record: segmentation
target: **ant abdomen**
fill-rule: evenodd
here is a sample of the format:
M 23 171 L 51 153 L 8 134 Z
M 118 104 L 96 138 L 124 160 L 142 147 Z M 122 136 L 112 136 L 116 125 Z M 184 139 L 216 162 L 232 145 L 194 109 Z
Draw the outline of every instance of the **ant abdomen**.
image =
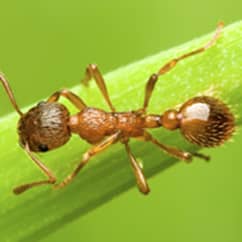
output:
M 187 140 L 200 146 L 209 147 L 217 146 L 223 143 L 230 138 L 234 130 L 235 125 L 234 122 L 234 117 L 227 106 L 222 102 L 215 98 L 207 96 L 202 96 L 200 97 L 195 97 L 189 100 L 183 104 L 178 113 L 177 116 L 180 120 L 179 125 L 182 133 Z

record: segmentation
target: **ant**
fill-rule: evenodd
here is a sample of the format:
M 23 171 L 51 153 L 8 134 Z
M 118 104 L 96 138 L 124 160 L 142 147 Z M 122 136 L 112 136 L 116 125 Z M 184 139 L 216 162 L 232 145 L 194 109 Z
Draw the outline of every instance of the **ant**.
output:
M 161 115 L 147 114 L 148 105 L 153 91 L 159 77 L 174 68 L 178 62 L 186 58 L 203 52 L 213 45 L 219 37 L 223 27 L 223 23 L 219 23 L 215 33 L 209 42 L 202 47 L 173 59 L 160 68 L 158 72 L 151 75 L 146 84 L 144 101 L 142 109 L 126 112 L 117 112 L 110 99 L 103 76 L 96 65 L 92 64 L 88 65 L 83 82 L 85 85 L 93 78 L 112 112 L 107 112 L 98 108 L 88 107 L 82 99 L 70 91 L 65 89 L 54 93 L 45 101 L 40 102 L 26 113 L 22 113 L 17 104 L 8 82 L 3 75 L 0 75 L 0 80 L 4 87 L 14 108 L 20 116 L 18 127 L 19 140 L 20 144 L 34 162 L 48 178 L 48 179 L 25 184 L 17 187 L 12 191 L 16 194 L 20 194 L 31 188 L 46 184 L 52 184 L 55 189 L 61 188 L 70 183 L 73 179 L 88 162 L 94 156 L 106 149 L 113 144 L 119 141 L 123 144 L 128 155 L 136 180 L 139 189 L 143 194 L 147 194 L 150 190 L 143 172 L 131 150 L 129 144 L 129 138 L 136 138 L 151 142 L 170 155 L 182 160 L 190 162 L 194 156 L 205 160 L 209 160 L 208 156 L 198 153 L 187 152 L 161 143 L 150 134 L 146 129 L 163 127 L 169 130 L 180 129 L 185 138 L 190 142 L 198 145 L 202 147 L 212 147 L 220 145 L 230 138 L 234 130 L 235 124 L 234 116 L 223 102 L 211 96 L 201 96 L 195 97 L 187 101 L 177 110 L 171 109 L 166 111 Z M 60 183 L 56 185 L 56 178 L 53 174 L 32 152 L 45 152 L 54 149 L 63 145 L 70 139 L 72 133 L 77 134 L 93 146 L 84 153 L 82 159 L 73 172 Z M 72 116 L 66 107 L 58 102 L 61 96 L 66 98 L 80 111 Z

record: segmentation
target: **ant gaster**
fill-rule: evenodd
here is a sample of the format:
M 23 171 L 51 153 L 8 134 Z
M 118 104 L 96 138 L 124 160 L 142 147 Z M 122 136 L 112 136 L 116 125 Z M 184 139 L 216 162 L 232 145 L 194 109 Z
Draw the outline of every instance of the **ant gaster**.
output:
M 46 184 L 55 184 L 53 188 L 61 188 L 70 183 L 88 161 L 94 156 L 107 148 L 111 145 L 119 141 L 123 144 L 128 155 L 136 180 L 139 190 L 146 195 L 150 191 L 142 170 L 137 161 L 130 148 L 129 143 L 129 138 L 138 138 L 152 143 L 174 157 L 190 162 L 194 155 L 208 161 L 209 157 L 202 154 L 183 151 L 163 144 L 152 136 L 146 129 L 162 127 L 171 130 L 180 129 L 185 138 L 189 141 L 203 147 L 212 147 L 220 145 L 230 138 L 234 130 L 234 117 L 227 106 L 222 102 L 214 97 L 206 96 L 194 97 L 183 104 L 179 110 L 169 110 L 160 115 L 151 115 L 146 112 L 152 93 L 159 76 L 163 75 L 172 69 L 180 61 L 190 56 L 203 52 L 214 44 L 220 35 L 223 25 L 219 23 L 215 34 L 211 40 L 202 47 L 181 56 L 173 59 L 167 63 L 148 79 L 145 89 L 145 94 L 143 106 L 141 109 L 129 112 L 116 112 L 116 111 L 111 101 L 103 78 L 97 66 L 92 64 L 87 67 L 85 77 L 82 83 L 87 84 L 89 80 L 94 79 L 111 111 L 107 112 L 100 109 L 87 106 L 84 101 L 73 93 L 67 90 L 63 90 L 56 92 L 46 101 L 41 102 L 31 109 L 26 113 L 21 112 L 16 102 L 12 91 L 7 80 L 0 74 L 0 79 L 10 99 L 12 104 L 20 116 L 18 124 L 18 132 L 20 139 L 20 144 L 38 167 L 44 172 L 48 179 L 25 184 L 17 187 L 13 190 L 15 194 L 19 194 L 33 187 Z M 71 133 L 75 133 L 85 140 L 93 146 L 85 152 L 79 164 L 72 173 L 63 180 L 60 184 L 56 184 L 56 179 L 52 172 L 32 153 L 35 152 L 44 152 L 54 149 L 63 145 L 70 139 Z M 67 98 L 80 111 L 71 116 L 68 110 L 63 104 L 58 103 L 60 96 Z

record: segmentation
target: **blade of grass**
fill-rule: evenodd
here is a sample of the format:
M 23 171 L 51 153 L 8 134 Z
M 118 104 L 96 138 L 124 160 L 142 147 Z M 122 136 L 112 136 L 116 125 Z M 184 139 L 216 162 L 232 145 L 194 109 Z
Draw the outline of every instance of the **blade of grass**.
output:
M 129 165 L 123 146 L 119 144 L 114 145 L 108 150 L 94 158 L 90 162 L 71 185 L 62 190 L 54 191 L 48 186 L 43 187 L 29 191 L 18 197 L 12 194 L 12 188 L 26 182 L 40 179 L 42 175 L 28 158 L 17 144 L 16 124 L 18 116 L 14 113 L 1 118 L 0 123 L 1 170 L 0 177 L 1 183 L 0 187 L 1 191 L 0 228 L 1 241 L 35 241 L 58 229 L 63 225 L 87 213 L 135 185 L 135 180 Z M 225 28 L 217 44 L 204 53 L 190 58 L 178 64 L 176 68 L 159 80 L 153 95 L 149 109 L 149 113 L 161 113 L 168 108 L 174 107 L 194 96 L 203 94 L 215 96 L 219 98 L 230 105 L 233 111 L 237 116 L 237 126 L 241 125 L 242 119 L 239 115 L 242 111 L 242 22 L 238 22 Z M 117 70 L 105 76 L 110 94 L 114 104 L 118 110 L 123 111 L 140 108 L 142 104 L 144 92 L 144 86 L 148 77 L 159 69 L 162 64 L 174 57 L 201 46 L 212 36 L 207 35 L 183 45 L 147 58 Z M 70 173 L 81 158 L 88 145 L 77 136 L 73 136 L 72 140 L 65 146 L 40 157 L 60 180 Z M 161 172 L 178 161 L 168 156 L 150 144 L 132 140 L 131 145 L 134 154 L 144 162 L 144 173 L 148 177 Z M 71 90 L 79 95 L 91 106 L 106 108 L 105 104 L 95 84 L 91 83 L 88 89 L 79 85 Z M 152 132 L 158 139 L 163 140 L 167 143 L 184 149 L 193 150 L 198 148 L 187 143 L 178 132 L 171 132 L 160 129 Z M 62 101 L 73 111 L 69 103 Z M 16 97 L 22 95 L 16 92 Z M 137 196 L 143 197 L 137 191 Z

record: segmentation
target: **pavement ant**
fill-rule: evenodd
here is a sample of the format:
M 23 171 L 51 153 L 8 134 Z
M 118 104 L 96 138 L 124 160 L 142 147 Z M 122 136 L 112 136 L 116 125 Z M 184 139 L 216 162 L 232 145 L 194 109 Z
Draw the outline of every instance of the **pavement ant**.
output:
M 139 190 L 144 194 L 149 193 L 149 187 L 143 172 L 131 150 L 129 144 L 129 138 L 138 138 L 152 143 L 172 156 L 185 161 L 190 162 L 194 156 L 207 160 L 209 157 L 199 153 L 193 153 L 181 150 L 163 144 L 152 136 L 147 130 L 153 128 L 163 127 L 169 130 L 180 129 L 185 138 L 189 141 L 203 147 L 212 147 L 220 145 L 230 138 L 234 130 L 234 117 L 227 106 L 219 100 L 210 96 L 201 96 L 195 97 L 185 102 L 178 111 L 173 109 L 165 111 L 162 115 L 147 114 L 147 108 L 156 83 L 159 77 L 174 68 L 178 62 L 186 58 L 203 52 L 213 45 L 219 37 L 224 24 L 219 23 L 215 33 L 211 40 L 202 47 L 173 59 L 160 68 L 158 72 L 150 76 L 145 87 L 145 95 L 142 109 L 126 112 L 117 112 L 111 101 L 102 75 L 95 64 L 88 65 L 83 83 L 88 83 L 93 77 L 111 111 L 109 112 L 93 107 L 88 107 L 82 99 L 70 91 L 66 90 L 57 91 L 45 101 L 40 102 L 26 113 L 22 113 L 17 104 L 8 82 L 3 75 L 0 75 L 0 80 L 4 87 L 14 108 L 20 116 L 18 124 L 18 131 L 20 144 L 37 166 L 44 172 L 48 179 L 29 183 L 17 187 L 12 191 L 16 194 L 20 194 L 29 189 L 38 186 L 46 184 L 52 184 L 55 189 L 61 188 L 70 183 L 73 179 L 92 157 L 106 149 L 111 145 L 119 141 L 123 144 L 128 155 L 136 180 Z M 63 145 L 70 139 L 71 133 L 75 133 L 92 145 L 83 155 L 82 159 L 73 172 L 60 183 L 56 185 L 56 178 L 53 174 L 32 152 L 45 152 L 54 149 Z M 72 116 L 66 107 L 58 101 L 61 96 L 67 99 L 80 111 Z

